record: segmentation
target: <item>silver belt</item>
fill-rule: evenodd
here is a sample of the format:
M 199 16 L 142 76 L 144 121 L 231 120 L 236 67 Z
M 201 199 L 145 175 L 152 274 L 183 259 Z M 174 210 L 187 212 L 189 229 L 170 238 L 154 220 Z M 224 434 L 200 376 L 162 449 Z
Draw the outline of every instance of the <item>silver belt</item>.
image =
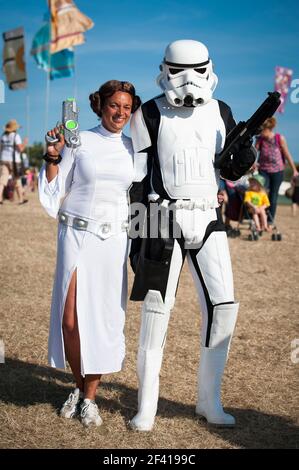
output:
M 114 234 L 119 233 L 123 231 L 128 231 L 129 224 L 127 220 L 107 222 L 90 220 L 75 216 L 72 216 L 63 212 L 59 212 L 58 217 L 59 222 L 64 225 L 68 225 L 77 230 L 90 232 L 100 236 L 102 238 L 107 238 Z

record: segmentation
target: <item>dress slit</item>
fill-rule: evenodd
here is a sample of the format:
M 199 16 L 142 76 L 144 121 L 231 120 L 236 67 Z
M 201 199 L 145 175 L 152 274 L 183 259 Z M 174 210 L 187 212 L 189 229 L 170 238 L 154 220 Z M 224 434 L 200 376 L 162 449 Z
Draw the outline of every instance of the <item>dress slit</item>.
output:
M 64 363 L 64 368 L 66 365 L 66 360 L 64 340 L 63 329 L 63 321 L 65 313 L 65 310 L 66 300 L 69 292 L 70 284 L 75 273 L 76 273 L 75 297 L 76 309 L 76 318 L 78 330 L 80 344 L 81 344 L 80 329 L 79 325 L 78 310 L 78 267 L 79 266 L 75 265 L 67 281 L 67 286 L 65 290 L 65 293 L 62 306 L 60 318 L 61 340 L 62 344 L 62 348 Z M 81 346 L 80 348 L 81 372 L 83 369 L 83 364 L 81 350 Z

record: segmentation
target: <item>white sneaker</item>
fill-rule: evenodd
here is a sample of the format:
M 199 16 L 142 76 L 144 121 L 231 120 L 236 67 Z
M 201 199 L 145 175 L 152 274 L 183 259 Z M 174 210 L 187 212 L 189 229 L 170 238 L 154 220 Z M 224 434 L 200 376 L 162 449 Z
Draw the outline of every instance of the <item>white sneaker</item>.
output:
M 82 424 L 87 427 L 92 425 L 99 426 L 101 425 L 103 421 L 102 420 L 99 414 L 99 412 L 98 408 L 96 404 L 93 400 L 88 399 L 84 399 L 82 403 L 81 404 L 81 408 L 80 415 Z
M 72 418 L 79 414 L 79 408 L 80 402 L 83 398 L 83 394 L 78 387 L 72 392 L 70 393 L 68 398 L 64 404 L 63 405 L 60 411 L 60 416 L 65 418 L 68 419 Z

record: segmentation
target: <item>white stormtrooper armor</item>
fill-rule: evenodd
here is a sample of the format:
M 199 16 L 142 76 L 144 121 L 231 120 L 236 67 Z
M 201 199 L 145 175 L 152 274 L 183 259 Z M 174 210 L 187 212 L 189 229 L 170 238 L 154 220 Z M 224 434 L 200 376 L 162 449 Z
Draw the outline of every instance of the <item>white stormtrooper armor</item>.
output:
M 223 411 L 220 398 L 222 377 L 237 316 L 238 306 L 234 299 L 233 280 L 227 237 L 218 207 L 217 196 L 219 172 L 214 169 L 214 156 L 222 150 L 227 133 L 236 125 L 230 109 L 225 103 L 211 98 L 217 82 L 207 48 L 197 41 L 174 41 L 167 47 L 158 82 L 165 94 L 144 103 L 134 114 L 131 121 L 131 133 L 133 142 L 136 173 L 138 177 L 131 190 L 131 202 L 142 202 L 148 205 L 148 215 L 152 201 L 156 201 L 167 211 L 172 203 L 176 209 L 173 223 L 181 228 L 181 236 L 153 238 L 133 239 L 130 257 L 136 273 L 131 296 L 132 300 L 143 300 L 137 369 L 139 382 L 138 413 L 130 422 L 132 428 L 141 431 L 149 431 L 153 427 L 157 408 L 159 392 L 159 375 L 170 312 L 174 304 L 178 282 L 184 259 L 187 258 L 199 296 L 202 314 L 202 342 L 196 413 L 213 425 L 234 426 L 235 419 Z M 151 223 L 155 223 L 155 218 L 147 216 Z
M 224 145 L 226 133 L 226 124 L 222 117 L 218 100 L 212 99 L 204 106 L 178 108 L 168 103 L 167 98 L 163 95 L 153 99 L 159 113 L 160 124 L 159 137 L 157 141 L 157 153 L 159 157 L 159 165 L 164 187 L 170 199 L 205 199 L 209 201 L 210 207 L 218 207 L 217 197 L 218 181 L 218 174 L 214 168 L 215 153 L 219 153 Z M 135 152 L 140 152 L 151 145 L 149 131 L 145 122 L 146 109 L 142 106 L 133 114 L 131 130 Z M 140 165 L 139 161 L 140 157 L 136 155 L 136 165 Z
M 197 41 L 191 40 L 180 40 L 172 43 L 166 48 L 165 57 L 160 67 L 161 73 L 157 78 L 157 82 L 165 94 L 169 103 L 176 107 L 187 106 L 195 106 L 207 103 L 211 98 L 214 91 L 217 85 L 218 79 L 212 68 L 212 63 L 209 57 L 208 50 L 205 45 Z

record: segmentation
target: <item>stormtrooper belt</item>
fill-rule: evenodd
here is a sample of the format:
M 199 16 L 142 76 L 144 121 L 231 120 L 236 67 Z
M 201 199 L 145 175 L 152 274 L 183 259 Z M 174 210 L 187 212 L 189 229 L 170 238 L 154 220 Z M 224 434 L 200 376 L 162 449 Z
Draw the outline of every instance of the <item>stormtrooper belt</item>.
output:
M 58 219 L 61 224 L 65 225 L 70 226 L 76 230 L 83 231 L 87 231 L 99 236 L 102 238 L 107 238 L 113 235 L 124 231 L 128 231 L 129 224 L 128 220 L 118 221 L 112 221 L 106 222 L 102 221 L 90 220 L 76 216 L 72 216 L 64 212 L 60 211 L 58 215 Z
M 164 207 L 169 207 L 170 205 L 174 205 L 176 209 L 184 209 L 191 210 L 198 209 L 205 210 L 217 208 L 219 205 L 217 199 L 208 199 L 202 198 L 193 200 L 183 199 L 178 199 L 176 200 L 172 199 L 170 200 L 159 197 L 158 198 L 154 195 L 149 195 L 149 202 L 155 202 Z

